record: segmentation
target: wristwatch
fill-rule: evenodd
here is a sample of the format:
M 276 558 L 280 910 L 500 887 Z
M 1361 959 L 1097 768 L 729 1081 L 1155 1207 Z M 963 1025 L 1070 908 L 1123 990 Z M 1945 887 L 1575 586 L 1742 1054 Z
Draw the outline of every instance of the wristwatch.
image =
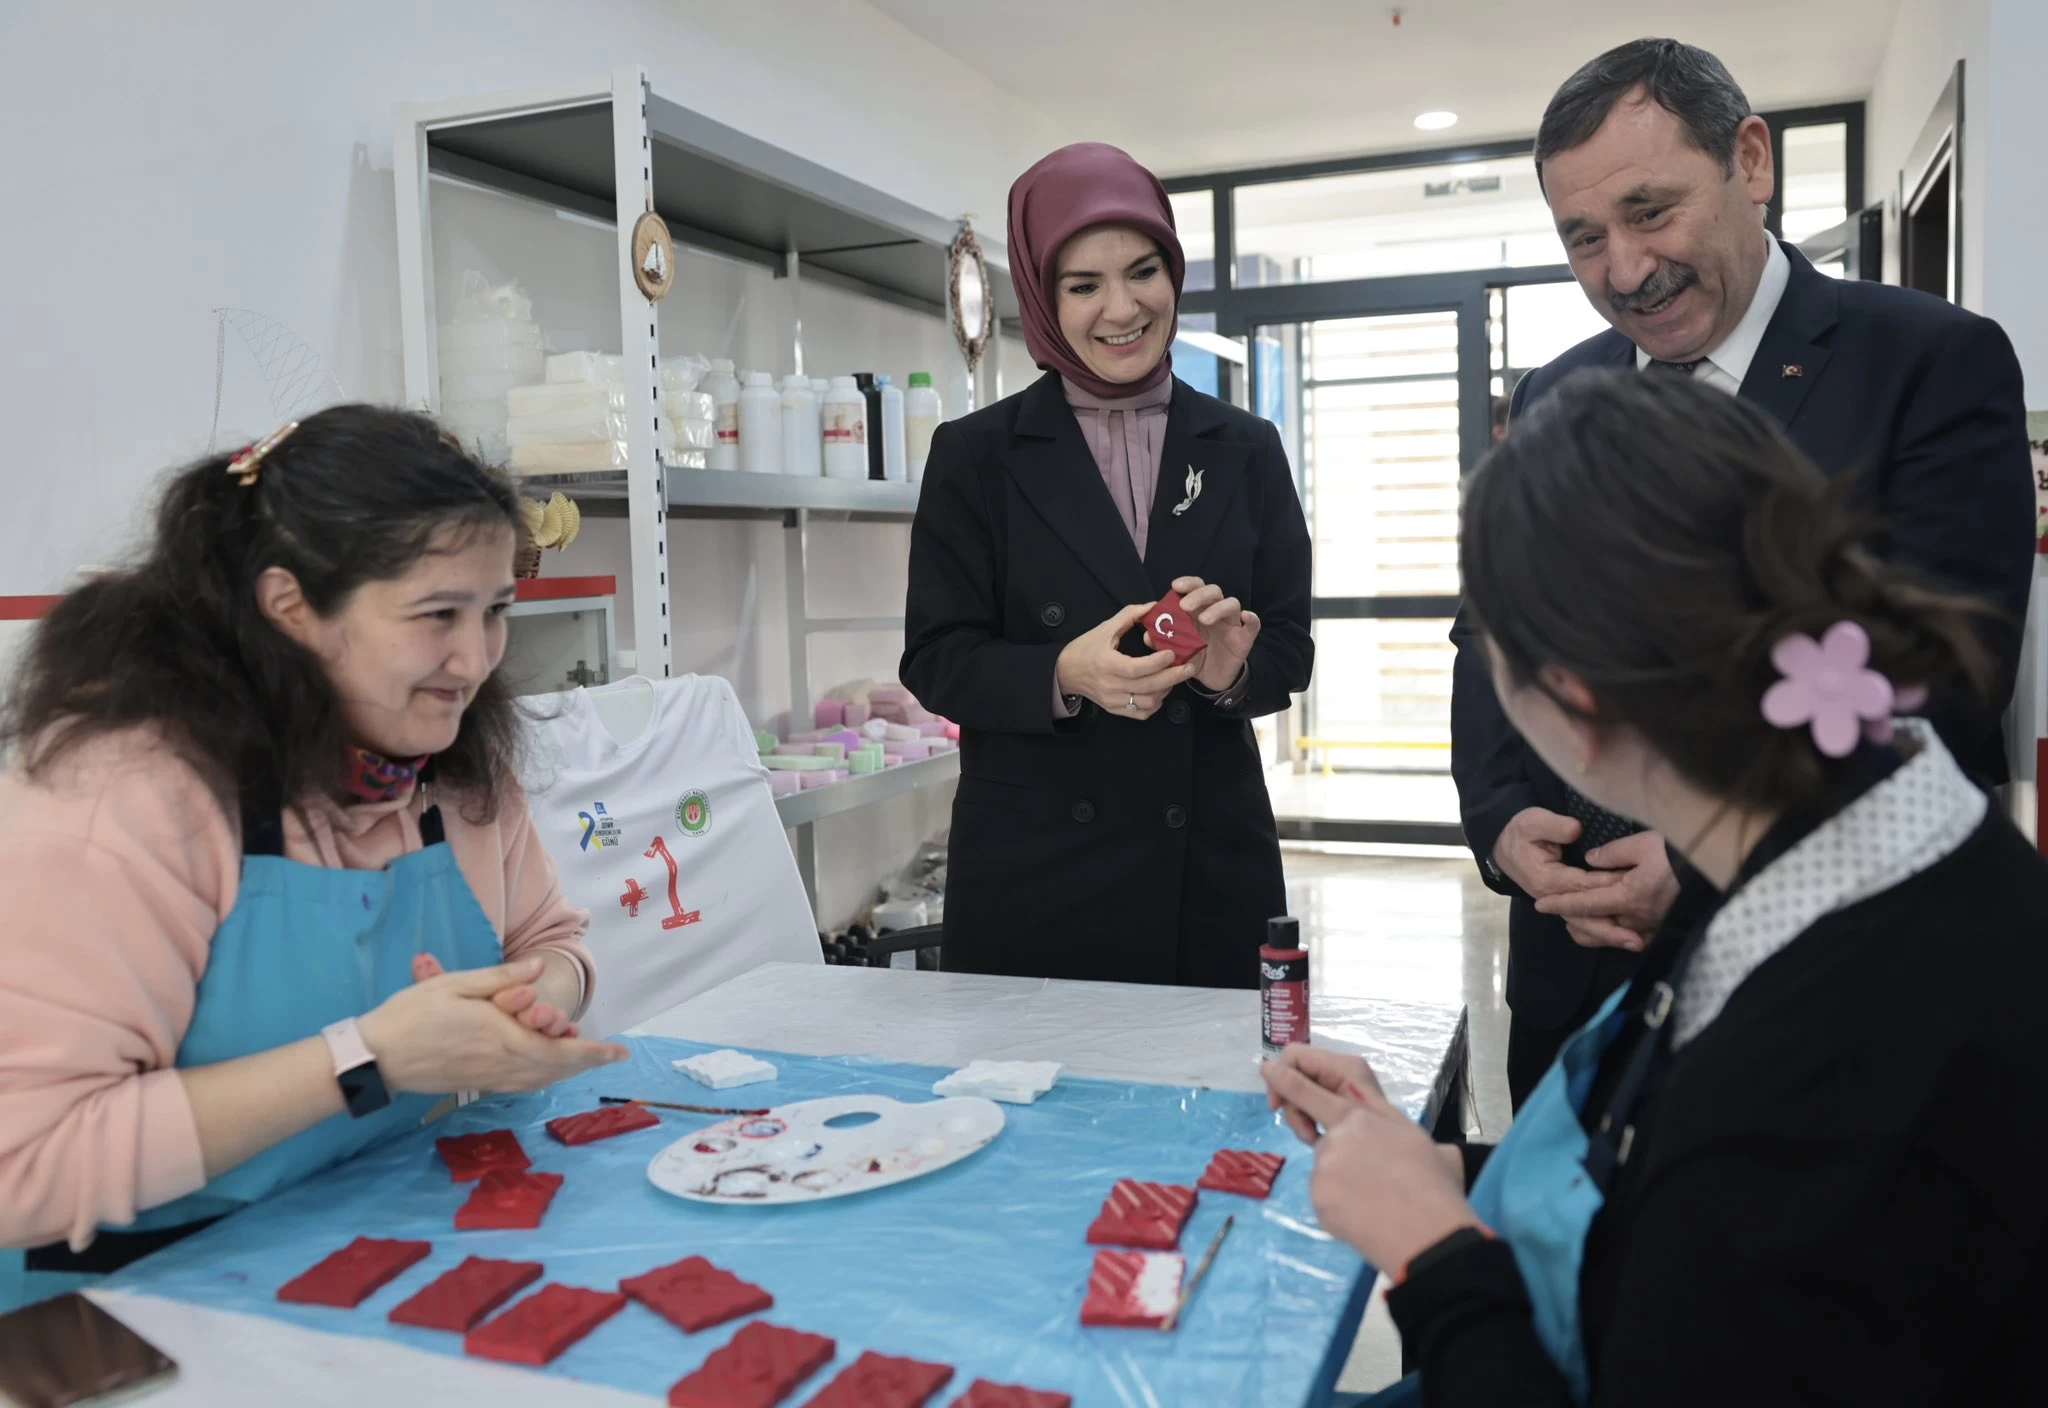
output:
M 353 1118 L 362 1118 L 390 1105 L 391 1097 L 375 1059 L 362 1038 L 356 1019 L 348 1018 L 325 1027 L 322 1032 L 333 1060 L 333 1071 L 342 1093 L 348 1113 Z

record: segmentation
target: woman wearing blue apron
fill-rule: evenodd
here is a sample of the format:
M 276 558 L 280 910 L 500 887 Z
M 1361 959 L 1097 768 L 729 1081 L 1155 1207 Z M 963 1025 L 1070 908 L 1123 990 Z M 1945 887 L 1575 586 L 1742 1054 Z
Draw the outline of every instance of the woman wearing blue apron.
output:
M 76 1287 L 419 1122 L 439 1096 L 455 1091 L 530 1089 L 625 1056 L 621 1047 L 581 1039 L 574 1024 L 595 979 L 581 939 L 589 917 L 565 901 L 514 776 L 515 702 L 492 678 L 504 650 L 518 511 L 512 491 L 421 415 L 342 405 L 180 472 L 169 484 L 143 556 L 76 589 L 44 619 L 15 680 L 3 737 L 14 758 L 0 784 L 0 1060 L 0 1309 Z
M 1390 1275 L 1389 1305 L 1416 1374 L 1375 1401 L 1440 1405 L 1988 1404 L 2044 1401 L 2034 1350 L 2048 1305 L 2048 1046 L 2039 1039 L 2038 1003 L 2048 986 L 2048 863 L 1965 776 L 1927 723 L 1892 715 L 1951 707 L 1986 681 L 1982 607 L 1878 562 L 1857 546 L 1869 533 L 1763 412 L 1688 379 L 1581 373 L 1522 421 L 1468 483 L 1460 548 L 1468 604 L 1484 624 L 1503 707 L 1535 749 L 1591 798 L 1666 835 L 1685 860 L 1682 894 L 1632 983 L 1568 1044 L 1498 1146 L 1438 1146 L 1383 1099 L 1362 1061 L 1301 1047 L 1265 1068 L 1273 1103 L 1316 1153 L 1312 1192 L 1322 1225 Z

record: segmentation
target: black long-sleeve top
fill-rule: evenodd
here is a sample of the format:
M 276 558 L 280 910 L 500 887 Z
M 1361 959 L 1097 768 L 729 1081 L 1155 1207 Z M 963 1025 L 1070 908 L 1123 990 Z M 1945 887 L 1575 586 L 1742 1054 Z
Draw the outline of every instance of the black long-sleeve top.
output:
M 1896 1405 L 2048 1403 L 2048 1376 L 2035 1361 L 2048 1325 L 2048 1129 L 2048 863 L 1994 810 L 1955 852 L 1903 884 L 1819 920 L 1754 971 L 1708 1028 L 1677 1052 L 1635 1115 L 1635 1143 L 1589 1233 L 1579 1286 L 1593 1405 Z M 1388 1298 L 1431 1408 L 1567 1405 L 1571 1397 L 1532 1329 L 1526 1287 L 1507 1243 L 1486 1241 L 1430 1262 Z M 1693 876 L 1637 979 L 1638 991 L 1661 976 L 1721 898 Z M 1623 1063 L 1619 1047 L 1604 1060 L 1587 1109 L 1602 1109 Z M 1487 1150 L 1472 1147 L 1467 1176 L 1476 1177 Z

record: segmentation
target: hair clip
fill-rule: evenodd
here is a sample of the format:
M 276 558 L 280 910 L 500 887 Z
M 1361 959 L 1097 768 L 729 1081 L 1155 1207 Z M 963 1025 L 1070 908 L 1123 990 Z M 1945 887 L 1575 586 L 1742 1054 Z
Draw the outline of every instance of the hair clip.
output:
M 264 458 L 300 427 L 298 421 L 285 424 L 237 453 L 230 462 L 226 471 L 240 487 L 249 487 L 257 482 Z
M 1915 686 L 1898 689 L 1884 674 L 1869 668 L 1870 640 L 1864 629 L 1853 621 L 1839 621 L 1818 642 L 1801 632 L 1786 636 L 1773 647 L 1771 660 L 1783 677 L 1766 691 L 1762 701 L 1762 717 L 1780 729 L 1810 727 L 1816 747 L 1827 757 L 1846 758 L 1863 738 L 1882 745 L 1892 739 L 1895 709 L 1916 709 L 1926 702 L 1926 689 Z

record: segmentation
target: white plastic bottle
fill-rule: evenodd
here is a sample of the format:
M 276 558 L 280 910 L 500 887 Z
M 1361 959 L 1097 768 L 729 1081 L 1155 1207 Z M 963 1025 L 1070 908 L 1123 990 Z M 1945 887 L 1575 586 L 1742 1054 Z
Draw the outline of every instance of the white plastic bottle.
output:
M 884 479 L 898 483 L 907 482 L 905 403 L 903 392 L 892 384 L 890 376 L 882 375 L 877 378 L 881 404 L 881 432 L 884 461 Z
M 841 375 L 833 378 L 822 408 L 824 473 L 826 478 L 864 480 L 869 477 L 869 454 L 867 444 L 867 405 L 865 397 L 851 375 Z
M 782 446 L 782 473 L 816 478 L 822 474 L 822 446 L 817 398 L 808 379 L 794 375 L 785 379 L 780 397 L 780 415 Z
M 813 378 L 810 383 L 814 398 L 814 437 L 819 443 L 822 466 L 823 424 L 824 403 L 831 389 L 831 381 L 826 378 Z
M 741 388 L 730 359 L 716 359 L 711 362 L 711 373 L 701 384 L 701 388 L 713 397 L 715 412 L 715 439 L 707 455 L 706 468 L 714 470 L 737 470 L 740 466 L 740 449 L 739 400 Z
M 778 475 L 783 472 L 781 425 L 781 398 L 770 372 L 751 372 L 739 399 L 740 455 L 742 470 L 752 474 Z
M 909 377 L 909 389 L 905 397 L 907 470 L 909 482 L 921 482 L 934 433 L 943 419 L 943 406 L 930 372 L 912 372 Z

